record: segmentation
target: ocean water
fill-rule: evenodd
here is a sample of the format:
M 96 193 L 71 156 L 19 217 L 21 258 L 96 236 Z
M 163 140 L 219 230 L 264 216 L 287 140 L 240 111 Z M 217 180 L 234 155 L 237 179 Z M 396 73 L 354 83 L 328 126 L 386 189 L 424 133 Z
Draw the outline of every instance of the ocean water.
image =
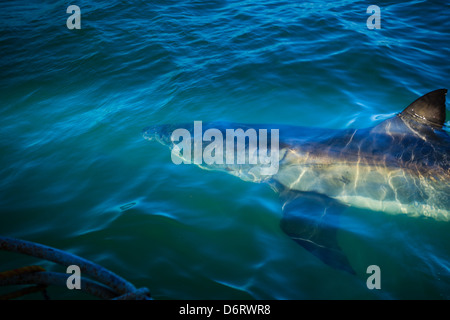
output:
M 142 129 L 150 125 L 195 121 L 227 121 L 243 123 L 270 123 L 329 128 L 370 127 L 400 111 L 419 96 L 436 89 L 449 87 L 450 65 L 450 4 L 445 1 L 378 1 L 249 1 L 80 1 L 1 1 L 0 6 L 0 124 L 0 234 L 38 242 L 71 252 L 102 265 L 140 287 L 148 287 L 154 299 L 450 299 L 450 226 L 448 222 L 348 208 L 343 214 L 346 218 L 358 217 L 359 225 L 343 225 L 337 237 L 357 275 L 352 275 L 329 267 L 294 242 L 280 230 L 281 205 L 277 196 L 267 185 L 249 183 L 220 172 L 206 171 L 192 165 L 173 165 L 168 148 L 142 138 Z M 38 262 L 50 270 L 62 271 L 56 265 L 0 251 L 0 271 Z M 81 8 L 81 29 L 68 30 L 66 8 L 73 3 Z M 381 29 L 368 30 L 366 8 L 373 3 L 381 9 Z M 366 285 L 368 265 L 380 266 L 381 289 L 370 290 Z M 53 288 L 48 291 L 51 298 L 90 299 L 86 295 Z

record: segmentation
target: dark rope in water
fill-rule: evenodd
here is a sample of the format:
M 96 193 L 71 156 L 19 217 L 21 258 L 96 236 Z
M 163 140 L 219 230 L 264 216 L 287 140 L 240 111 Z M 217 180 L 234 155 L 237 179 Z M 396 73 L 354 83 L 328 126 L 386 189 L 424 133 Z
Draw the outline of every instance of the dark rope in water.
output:
M 105 285 L 103 285 L 82 277 L 81 285 L 83 290 L 100 298 L 109 299 L 115 298 L 122 299 L 150 299 L 150 294 L 147 288 L 136 289 L 134 285 L 112 272 L 97 264 L 75 255 L 61 250 L 40 244 L 18 239 L 8 237 L 0 236 L 0 250 L 24 254 L 54 262 L 67 267 L 71 265 L 77 265 L 83 273 L 91 276 Z M 61 286 L 66 286 L 66 281 L 69 275 L 67 274 L 51 272 L 45 272 L 41 270 L 36 272 L 32 272 L 16 274 L 13 272 L 8 276 L 0 278 L 0 285 L 25 284 L 58 285 Z

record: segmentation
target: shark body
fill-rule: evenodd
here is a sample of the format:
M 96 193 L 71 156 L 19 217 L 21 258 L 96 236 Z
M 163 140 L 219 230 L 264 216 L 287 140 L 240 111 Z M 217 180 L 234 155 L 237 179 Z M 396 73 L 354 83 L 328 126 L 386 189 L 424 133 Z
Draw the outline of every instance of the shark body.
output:
M 340 210 L 347 205 L 394 214 L 404 214 L 412 216 L 424 216 L 443 221 L 450 221 L 450 136 L 443 129 L 446 115 L 445 100 L 447 89 L 438 89 L 419 98 L 394 117 L 386 120 L 372 128 L 335 130 L 289 126 L 236 124 L 228 123 L 207 123 L 204 129 L 215 128 L 224 133 L 230 128 L 253 129 L 279 129 L 279 170 L 271 175 L 259 174 L 255 164 L 198 164 L 205 168 L 225 171 L 248 181 L 269 183 L 281 196 L 283 213 L 281 227 L 287 235 L 330 266 L 353 273 L 353 269 L 337 243 L 336 235 Z M 144 129 L 144 137 L 149 140 L 155 139 L 171 148 L 177 144 L 171 135 L 174 130 L 181 127 L 193 132 L 193 124 L 155 126 Z

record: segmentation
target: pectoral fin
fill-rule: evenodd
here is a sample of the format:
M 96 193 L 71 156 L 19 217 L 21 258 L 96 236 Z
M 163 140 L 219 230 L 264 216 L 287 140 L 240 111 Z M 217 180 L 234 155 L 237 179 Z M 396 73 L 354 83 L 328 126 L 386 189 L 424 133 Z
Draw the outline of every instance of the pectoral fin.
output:
M 313 193 L 300 192 L 289 190 L 285 190 L 280 193 L 283 203 L 283 217 L 281 221 L 281 228 L 289 237 L 313 254 L 329 266 L 355 274 L 355 272 L 349 263 L 347 258 L 339 246 L 337 240 L 337 234 L 339 214 L 345 206 L 330 198 L 319 194 Z

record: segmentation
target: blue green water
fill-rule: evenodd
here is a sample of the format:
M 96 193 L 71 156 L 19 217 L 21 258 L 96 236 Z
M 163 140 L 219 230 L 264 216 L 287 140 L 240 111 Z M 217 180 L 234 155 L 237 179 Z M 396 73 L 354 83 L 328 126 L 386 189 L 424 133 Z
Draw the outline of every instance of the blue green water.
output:
M 294 242 L 280 230 L 281 206 L 277 196 L 268 186 L 249 183 L 224 173 L 205 171 L 191 165 L 173 165 L 168 148 L 142 139 L 141 130 L 148 125 L 195 121 L 226 121 L 242 123 L 272 123 L 333 128 L 369 127 L 398 112 L 421 95 L 438 88 L 448 88 L 450 72 L 450 5 L 445 1 L 367 2 L 363 1 L 303 2 L 265 0 L 255 1 L 110 1 L 3 1 L 0 5 L 0 120 L 0 234 L 35 241 L 72 252 L 106 267 L 140 287 L 148 287 L 155 299 L 450 299 L 450 223 L 348 208 L 343 217 L 362 217 L 360 225 L 342 226 L 338 235 L 339 243 L 356 272 L 356 276 L 329 267 Z M 14 254 L 0 252 L 1 271 L 37 261 Z M 81 30 L 68 30 L 66 8 L 73 3 L 81 8 Z M 373 3 L 381 7 L 381 29 L 368 30 L 366 8 Z M 381 290 L 369 290 L 366 285 L 368 265 L 379 265 L 381 272 Z M 70 300 L 74 293 L 61 289 L 52 296 Z M 50 263 L 42 264 L 47 268 L 58 270 Z

